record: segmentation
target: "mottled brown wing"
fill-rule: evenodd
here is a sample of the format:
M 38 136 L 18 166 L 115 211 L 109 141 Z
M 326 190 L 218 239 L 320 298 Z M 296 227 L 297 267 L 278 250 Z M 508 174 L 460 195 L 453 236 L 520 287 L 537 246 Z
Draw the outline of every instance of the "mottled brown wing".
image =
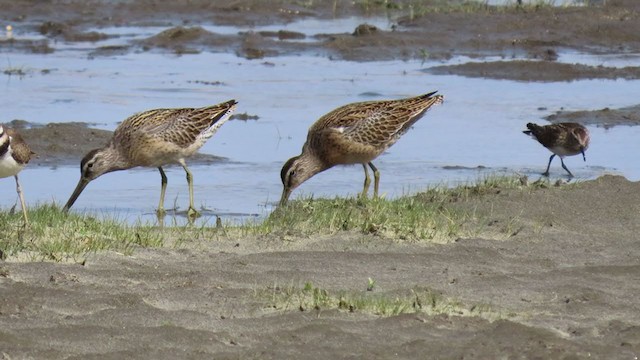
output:
M 11 146 L 14 158 L 18 163 L 23 164 L 27 164 L 35 153 L 33 153 L 20 134 L 12 129 L 6 129 L 7 134 L 11 137 Z
M 377 147 L 388 147 L 397 141 L 415 122 L 419 120 L 430 107 L 442 101 L 442 96 L 431 97 L 432 93 L 423 96 L 400 100 L 379 102 L 372 103 L 359 109 L 358 113 L 362 120 L 349 127 L 344 129 L 344 136 L 353 141 Z
M 151 138 L 155 137 L 179 146 L 185 148 L 193 144 L 198 136 L 200 136 L 214 125 L 236 102 L 234 100 L 224 103 L 208 107 L 198 108 L 158 109 L 148 111 L 134 115 L 124 121 L 116 130 L 113 138 L 116 139 L 127 137 L 144 138 Z
M 562 144 L 566 141 L 567 135 L 567 131 L 566 127 L 562 124 L 556 124 L 541 126 L 535 124 L 531 124 L 534 125 L 529 128 L 535 137 L 544 147 L 551 148 L 558 146 Z

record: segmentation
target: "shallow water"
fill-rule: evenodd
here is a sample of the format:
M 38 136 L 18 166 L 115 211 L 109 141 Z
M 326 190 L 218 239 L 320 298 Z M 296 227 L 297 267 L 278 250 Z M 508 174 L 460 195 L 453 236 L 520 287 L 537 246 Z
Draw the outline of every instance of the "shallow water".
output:
M 118 123 L 133 113 L 159 107 L 192 107 L 218 103 L 233 98 L 240 102 L 237 112 L 260 116 L 257 121 L 229 121 L 200 151 L 226 157 L 227 161 L 209 166 L 191 166 L 195 181 L 196 206 L 208 209 L 201 222 L 211 221 L 217 215 L 229 220 L 263 216 L 271 211 L 281 192 L 279 170 L 286 159 L 299 153 L 311 123 L 330 110 L 350 102 L 411 96 L 436 90 L 445 95 L 445 103 L 433 109 L 393 147 L 375 162 L 381 173 L 381 192 L 390 197 L 414 193 L 430 185 L 469 182 L 490 174 L 525 174 L 535 179 L 545 168 L 551 153 L 521 133 L 527 122 L 545 123 L 541 118 L 560 109 L 575 110 L 625 107 L 637 104 L 638 81 L 614 80 L 588 80 L 552 83 L 535 83 L 430 75 L 420 70 L 443 62 L 397 61 L 357 63 L 310 56 L 294 56 L 247 60 L 231 54 L 206 53 L 181 56 L 148 52 L 109 57 L 88 58 L 88 52 L 98 46 L 125 42 L 137 36 L 136 28 L 121 29 L 126 36 L 92 44 L 55 44 L 56 52 L 46 55 L 3 52 L 0 56 L 0 68 L 19 67 L 28 74 L 22 77 L 0 76 L 0 107 L 4 110 L 0 122 L 22 119 L 37 123 L 85 121 L 106 129 L 114 129 Z M 159 197 L 160 178 L 156 169 L 138 169 L 106 174 L 90 184 L 74 206 L 74 211 L 88 211 L 134 221 L 155 221 L 154 211 Z M 580 157 L 567 158 L 566 164 L 579 179 L 590 179 L 605 173 L 621 174 L 633 180 L 640 180 L 640 164 L 628 155 L 640 152 L 640 127 L 621 126 L 609 129 L 591 127 L 592 141 L 585 164 Z M 29 204 L 53 201 L 64 203 L 79 179 L 79 166 L 50 168 L 30 166 L 19 175 Z M 354 195 L 362 189 L 362 166 L 333 168 L 307 181 L 292 195 L 337 196 Z M 183 211 L 189 203 L 184 173 L 180 167 L 171 167 L 167 173 L 169 180 L 166 208 L 177 204 Z M 561 55 L 560 61 L 613 66 L 637 63 L 638 57 L 595 56 L 570 53 Z M 315 20 L 287 25 L 286 29 L 312 35 L 330 24 Z M 13 179 L 0 180 L 1 207 L 10 207 L 16 198 Z M 340 25 L 347 31 L 362 22 L 383 24 L 387 19 L 355 19 Z M 552 165 L 552 178 L 565 176 L 557 158 Z M 138 33 L 147 37 L 164 29 L 139 28 Z M 464 62 L 465 58 L 455 58 L 446 63 Z M 38 37 L 16 31 L 17 36 Z M 178 214 L 176 222 L 183 223 L 185 218 Z M 220 86 L 202 82 L 222 82 Z

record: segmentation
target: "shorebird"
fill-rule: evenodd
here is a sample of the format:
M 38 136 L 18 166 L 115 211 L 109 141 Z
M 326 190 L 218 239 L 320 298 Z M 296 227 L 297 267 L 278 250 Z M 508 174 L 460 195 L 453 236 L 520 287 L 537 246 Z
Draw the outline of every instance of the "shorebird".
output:
M 167 183 L 167 178 L 162 166 L 175 163 L 179 164 L 185 169 L 189 190 L 189 208 L 187 213 L 190 218 L 199 215 L 194 206 L 193 189 L 193 177 L 184 160 L 195 153 L 229 118 L 236 108 L 237 101 L 231 100 L 217 105 L 199 108 L 155 109 L 136 114 L 123 121 L 116 129 L 109 143 L 102 148 L 93 150 L 86 154 L 81 162 L 81 177 L 75 189 L 64 207 L 65 212 L 71 207 L 89 182 L 106 173 L 140 166 L 147 167 L 157 167 L 161 176 L 161 193 L 157 212 L 159 216 L 165 215 L 164 200 Z
M 553 153 L 550 158 L 546 171 L 541 175 L 549 177 L 549 169 L 554 156 L 559 155 L 563 169 L 566 170 L 570 177 L 574 177 L 563 161 L 564 156 L 571 156 L 579 154 L 583 154 L 583 160 L 586 161 L 585 152 L 590 144 L 590 137 L 588 129 L 581 124 L 568 122 L 541 126 L 536 124 L 530 123 L 526 125 L 529 130 L 522 131 L 523 133 L 529 135 Z
M 283 188 L 280 205 L 285 205 L 292 191 L 314 175 L 337 165 L 362 164 L 365 175 L 364 187 L 361 196 L 366 198 L 370 182 L 367 165 L 372 169 L 374 176 L 374 197 L 378 196 L 380 174 L 372 161 L 397 141 L 417 121 L 421 118 L 430 107 L 443 102 L 444 97 L 431 92 L 420 96 L 396 100 L 362 102 L 349 104 L 338 108 L 321 117 L 310 128 L 301 154 L 290 159 L 285 163 L 281 171 L 281 177 Z
M 18 178 L 18 174 L 25 166 L 34 154 L 30 149 L 21 136 L 14 130 L 0 126 L 0 178 L 14 176 L 16 183 L 16 188 L 21 204 L 25 225 L 28 225 L 28 217 L 23 194 Z

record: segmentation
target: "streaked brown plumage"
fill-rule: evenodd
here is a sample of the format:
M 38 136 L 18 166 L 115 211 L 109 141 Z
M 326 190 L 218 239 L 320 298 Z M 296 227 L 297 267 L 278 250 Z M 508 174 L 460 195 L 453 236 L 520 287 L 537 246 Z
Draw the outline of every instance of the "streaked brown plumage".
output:
M 573 175 L 563 162 L 564 156 L 571 156 L 579 154 L 583 154 L 583 160 L 586 161 L 585 152 L 590 144 L 590 137 L 588 129 L 580 124 L 567 122 L 542 126 L 531 123 L 526 124 L 528 129 L 522 132 L 531 136 L 553 153 L 550 158 L 547 168 L 543 175 L 548 176 L 551 163 L 556 154 L 560 157 L 562 166 L 567 172 L 571 178 Z
M 371 162 L 391 146 L 432 106 L 443 102 L 443 96 L 433 93 L 397 100 L 361 102 L 349 104 L 336 109 L 318 119 L 310 128 L 301 154 L 290 159 L 285 163 L 281 171 L 281 177 L 284 187 L 279 205 L 285 204 L 294 189 L 316 174 L 337 165 L 362 164 L 365 172 L 365 179 L 362 196 L 366 197 L 370 183 L 367 166 L 371 168 L 374 174 L 374 196 L 378 196 L 379 180 L 379 171 Z
M 157 214 L 164 215 L 164 201 L 167 179 L 162 166 L 173 163 L 181 164 L 187 174 L 190 202 L 188 213 L 190 217 L 197 215 L 194 205 L 192 175 L 184 160 L 192 155 L 229 119 L 237 104 L 234 99 L 217 105 L 199 108 L 157 109 L 143 112 L 129 117 L 118 126 L 110 142 L 103 148 L 90 151 L 81 161 L 81 177 L 75 189 L 64 208 L 68 210 L 89 182 L 106 173 L 140 166 L 149 167 L 157 167 L 161 176 L 161 194 Z
M 30 149 L 19 133 L 12 129 L 0 125 L 0 178 L 14 176 L 16 183 L 16 188 L 21 204 L 25 225 L 29 224 L 25 201 L 19 181 L 18 174 L 26 165 L 30 160 L 34 154 Z

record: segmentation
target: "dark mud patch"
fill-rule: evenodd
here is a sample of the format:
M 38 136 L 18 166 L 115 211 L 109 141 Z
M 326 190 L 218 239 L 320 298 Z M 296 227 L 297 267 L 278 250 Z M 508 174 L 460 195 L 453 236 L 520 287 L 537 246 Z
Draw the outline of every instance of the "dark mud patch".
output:
M 587 125 L 594 125 L 604 127 L 612 127 L 618 125 L 640 125 L 640 105 L 633 106 L 617 109 L 604 108 L 599 110 L 583 111 L 559 111 L 555 113 L 544 118 L 552 123 L 569 122 L 576 122 Z
M 259 116 L 257 115 L 253 115 L 249 114 L 246 112 L 242 113 L 234 114 L 230 117 L 230 120 L 248 121 L 251 120 L 258 120 L 259 118 Z
M 196 53 L 204 51 L 231 51 L 249 59 L 307 52 L 353 61 L 372 61 L 402 59 L 445 59 L 455 55 L 480 57 L 488 55 L 521 58 L 552 59 L 564 49 L 590 53 L 636 53 L 640 51 L 640 3 L 632 0 L 607 1 L 603 6 L 562 7 L 544 6 L 501 6 L 446 4 L 425 0 L 416 4 L 405 1 L 365 4 L 350 1 L 306 2 L 272 0 L 262 1 L 207 1 L 203 0 L 160 2 L 149 0 L 130 2 L 87 2 L 76 0 L 61 2 L 43 2 L 32 0 L 11 2 L 4 5 L 0 20 L 18 27 L 42 31 L 54 40 L 60 37 L 68 41 L 99 41 L 105 35 L 92 29 L 107 26 L 171 26 L 168 32 L 143 41 L 142 47 L 167 49 L 180 54 Z M 329 19 L 351 16 L 384 16 L 390 18 L 390 32 L 363 24 L 347 34 L 330 33 L 313 35 L 315 42 L 295 42 L 304 35 L 294 31 L 264 32 L 255 36 L 211 34 L 200 28 L 200 23 L 235 26 L 252 26 L 272 24 L 285 24 L 310 18 Z
M 276 38 L 280 40 L 301 40 L 306 38 L 305 34 L 299 32 L 283 30 L 277 31 L 262 31 L 258 32 L 261 36 L 266 37 Z
M 226 35 L 213 33 L 199 26 L 191 27 L 178 26 L 171 28 L 149 38 L 137 42 L 134 44 L 146 51 L 155 49 L 168 50 L 176 54 L 196 54 L 204 51 L 223 52 L 231 52 L 248 59 L 258 59 L 288 54 L 298 54 L 309 50 L 309 45 L 305 43 L 284 41 L 298 37 L 297 33 L 284 31 L 272 32 L 240 32 L 234 35 Z
M 40 34 L 48 37 L 65 40 L 71 42 L 95 42 L 105 40 L 114 36 L 110 36 L 106 34 L 94 31 L 86 32 L 80 31 L 76 28 L 67 24 L 48 21 L 40 25 L 39 30 Z
M 22 53 L 47 54 L 54 52 L 54 49 L 50 47 L 47 40 L 42 40 L 20 39 L 12 38 L 10 39 L 0 39 L 0 52 L 5 53 L 17 52 Z
M 93 128 L 88 124 L 79 122 L 61 123 L 51 123 L 44 126 L 34 125 L 22 120 L 15 120 L 7 124 L 9 127 L 18 129 L 29 146 L 38 155 L 29 163 L 31 165 L 55 167 L 60 166 L 78 165 L 85 154 L 94 149 L 99 148 L 107 144 L 113 135 L 112 131 Z M 209 164 L 222 161 L 226 158 L 213 155 L 197 153 L 187 161 L 191 164 Z
M 233 44 L 233 36 L 221 35 L 210 32 L 199 26 L 193 27 L 188 27 L 178 26 L 166 30 L 158 34 L 143 40 L 138 43 L 147 50 L 156 47 L 169 49 L 177 53 L 195 53 L 200 52 L 205 48 L 213 48 L 222 50 L 227 49 Z
M 633 80 L 640 79 L 640 67 L 630 67 L 618 68 L 599 66 L 590 66 L 579 64 L 571 64 L 546 61 L 531 61 L 517 60 L 515 61 L 474 62 L 456 65 L 446 65 L 433 67 L 423 70 L 428 73 L 438 75 L 458 75 L 468 77 L 501 79 L 530 82 L 544 82 L 571 81 L 583 79 L 622 79 Z

